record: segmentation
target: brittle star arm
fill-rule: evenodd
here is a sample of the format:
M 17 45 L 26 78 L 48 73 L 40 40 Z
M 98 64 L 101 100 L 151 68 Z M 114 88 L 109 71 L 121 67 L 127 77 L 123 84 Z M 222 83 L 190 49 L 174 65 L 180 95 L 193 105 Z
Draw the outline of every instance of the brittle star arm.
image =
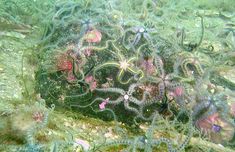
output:
M 107 92 L 118 93 L 122 95 L 125 95 L 125 91 L 123 89 L 117 88 L 97 88 L 95 89 L 96 91 Z
M 83 52 L 87 50 L 88 49 L 92 50 L 93 51 L 97 51 L 97 52 L 106 50 L 110 47 L 108 46 L 112 46 L 117 52 L 111 51 L 113 50 L 108 50 L 108 52 L 112 54 L 119 59 L 123 59 L 123 56 L 119 53 L 121 52 L 114 44 L 115 40 L 107 40 L 105 44 L 105 46 L 99 46 L 101 47 L 95 46 L 85 46 L 80 48 L 80 51 Z M 79 45 L 79 46 L 83 46 L 81 45 L 83 44 Z
M 129 103 L 129 101 L 124 101 L 124 105 L 125 109 L 129 110 L 133 112 L 138 115 L 140 115 L 139 111 L 135 108 L 130 106 Z
M 135 92 L 135 88 L 140 85 L 139 83 L 135 83 L 135 84 L 130 85 L 127 93 L 130 97 L 129 96 L 129 101 L 130 101 L 138 105 L 142 105 L 143 103 L 146 99 L 146 94 L 145 92 L 144 96 L 142 100 L 139 100 L 131 95 L 133 94 L 131 93 Z
M 118 81 L 122 84 L 127 84 L 131 81 L 132 77 L 125 81 L 122 80 L 124 79 L 122 79 L 124 75 L 125 70 L 123 69 L 121 69 L 117 77 Z M 127 70 L 129 72 L 135 74 L 139 74 L 140 72 L 140 78 L 138 78 L 139 80 L 143 78 L 144 76 L 144 72 L 143 71 L 139 69 L 140 70 L 137 70 L 133 68 L 128 67 Z
M 134 66 L 130 65 L 136 60 L 138 59 L 135 57 L 133 57 L 131 58 L 126 62 L 128 67 L 124 67 L 126 68 L 121 67 L 121 69 L 119 73 L 117 78 L 120 83 L 123 84 L 128 84 L 131 80 L 132 78 L 127 79 L 129 80 L 123 81 L 122 79 L 125 71 L 127 71 L 134 74 L 140 74 L 140 78 L 138 79 L 142 79 L 144 76 L 144 72 L 142 70 L 138 69 L 137 70 Z
M 136 98 L 131 96 L 129 99 L 129 102 L 130 100 L 133 104 L 134 103 L 138 105 L 140 105 L 144 102 L 141 100 L 141 101 L 137 99 Z
M 95 79 L 96 72 L 101 69 L 107 67 L 112 66 L 120 68 L 118 67 L 120 67 L 119 63 L 110 61 L 111 62 L 107 62 L 100 65 L 95 68 L 94 67 L 93 75 Z
M 149 45 L 150 43 L 150 46 L 154 47 L 154 45 L 150 35 L 148 34 L 150 33 L 143 33 L 143 36 L 145 40 L 146 40 Z
M 98 101 L 102 101 L 106 99 L 103 98 L 97 98 L 95 99 L 90 103 L 86 105 L 71 105 L 69 106 L 74 107 L 85 108 L 91 106 L 93 104 Z
M 136 46 L 140 40 L 142 36 L 142 34 L 141 33 L 137 33 L 132 43 L 131 44 L 132 46 Z
M 140 83 L 133 83 L 135 84 L 131 84 L 129 87 L 127 94 L 130 95 L 134 92 L 135 92 L 135 88 L 141 85 Z
M 136 33 L 136 31 L 132 28 L 128 28 L 128 29 L 124 31 L 124 35 L 122 39 L 123 47 L 124 45 L 127 49 L 127 44 L 126 46 L 125 42 L 127 36 L 127 32 L 128 34 L 129 32 L 132 33 Z

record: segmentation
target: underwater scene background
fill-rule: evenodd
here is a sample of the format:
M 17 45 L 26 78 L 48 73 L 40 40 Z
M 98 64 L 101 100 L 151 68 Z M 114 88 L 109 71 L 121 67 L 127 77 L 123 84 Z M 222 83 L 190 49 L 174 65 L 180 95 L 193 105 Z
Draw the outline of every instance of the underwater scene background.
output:
M 0 152 L 7 152 L 150 152 L 235 152 L 235 0 L 229 0 L 66 0 L 0 0 Z

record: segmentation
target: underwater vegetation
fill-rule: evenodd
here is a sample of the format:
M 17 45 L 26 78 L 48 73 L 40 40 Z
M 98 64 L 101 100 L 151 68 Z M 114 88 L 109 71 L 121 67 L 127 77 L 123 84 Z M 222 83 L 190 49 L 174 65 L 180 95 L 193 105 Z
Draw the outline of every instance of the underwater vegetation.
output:
M 143 0 L 124 1 L 112 0 L 72 0 L 68 1 L 54 0 L 21 0 L 0 0 L 0 76 L 0 151 L 41 152 L 47 151 L 54 152 L 75 152 L 79 151 L 92 152 L 143 152 L 153 152 L 164 151 L 169 152 L 192 151 L 198 152 L 211 151 L 226 151 L 231 152 L 235 150 L 235 21 L 234 2 L 221 0 L 214 2 L 210 0 L 205 1 Z

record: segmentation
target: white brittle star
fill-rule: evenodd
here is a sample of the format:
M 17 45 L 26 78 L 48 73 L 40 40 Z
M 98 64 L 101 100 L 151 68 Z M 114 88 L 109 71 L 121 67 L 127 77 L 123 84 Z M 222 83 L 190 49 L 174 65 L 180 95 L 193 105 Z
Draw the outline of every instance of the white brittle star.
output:
M 119 62 L 120 68 L 121 69 L 125 71 L 127 70 L 127 68 L 131 65 L 125 60 L 123 61 L 121 61 Z

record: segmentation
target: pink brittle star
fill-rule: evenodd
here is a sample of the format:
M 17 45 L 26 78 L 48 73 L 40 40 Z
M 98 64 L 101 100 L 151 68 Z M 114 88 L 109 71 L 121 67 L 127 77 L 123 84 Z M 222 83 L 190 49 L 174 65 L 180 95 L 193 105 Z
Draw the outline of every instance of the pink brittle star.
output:
M 154 64 L 156 67 L 157 73 L 157 77 L 151 77 L 153 76 L 148 77 L 151 78 L 153 83 L 157 84 L 158 88 L 158 95 L 155 96 L 154 99 L 151 99 L 150 102 L 152 102 L 155 100 L 160 101 L 158 100 L 162 100 L 165 95 L 166 97 L 167 92 L 165 91 L 169 91 L 171 96 L 175 98 L 176 102 L 177 102 L 180 104 L 182 104 L 182 100 L 183 102 L 185 97 L 189 98 L 186 96 L 184 88 L 180 83 L 173 81 L 174 75 L 175 74 L 166 74 L 164 69 L 163 66 L 163 62 L 159 55 L 155 55 L 154 58 Z
M 172 86 L 171 82 L 173 78 L 173 75 L 171 74 L 167 74 L 166 76 L 165 71 L 163 67 L 163 62 L 161 58 L 157 55 L 155 55 L 154 59 L 154 63 L 157 69 L 157 78 L 152 78 L 154 79 L 154 83 L 158 84 L 158 91 L 159 95 L 155 97 L 155 99 L 160 100 L 162 99 L 165 94 L 165 92 L 167 88 L 171 88 Z
M 151 74 L 155 73 L 156 70 L 154 64 L 153 63 L 153 59 L 151 58 L 147 58 L 149 59 L 143 59 L 140 64 L 140 67 L 149 75 L 153 75 Z

